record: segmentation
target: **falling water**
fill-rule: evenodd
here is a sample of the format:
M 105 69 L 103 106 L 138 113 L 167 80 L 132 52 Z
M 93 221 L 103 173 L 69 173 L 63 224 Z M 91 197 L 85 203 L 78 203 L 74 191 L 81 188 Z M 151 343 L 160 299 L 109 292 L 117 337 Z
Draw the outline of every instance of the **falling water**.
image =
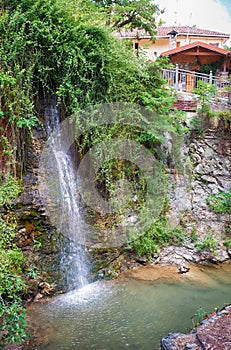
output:
M 75 288 L 79 288 L 87 284 L 87 278 L 88 270 L 86 264 L 86 254 L 84 226 L 80 213 L 80 205 L 78 197 L 78 182 L 75 174 L 73 162 L 70 155 L 65 150 L 62 132 L 60 125 L 59 111 L 55 103 L 50 103 L 45 109 L 45 114 L 47 125 L 48 141 L 46 145 L 46 151 L 49 150 L 48 152 L 43 152 L 43 170 L 45 167 L 45 194 L 46 202 L 51 220 L 66 239 L 61 250 L 61 268 L 65 275 L 67 285 L 69 289 Z

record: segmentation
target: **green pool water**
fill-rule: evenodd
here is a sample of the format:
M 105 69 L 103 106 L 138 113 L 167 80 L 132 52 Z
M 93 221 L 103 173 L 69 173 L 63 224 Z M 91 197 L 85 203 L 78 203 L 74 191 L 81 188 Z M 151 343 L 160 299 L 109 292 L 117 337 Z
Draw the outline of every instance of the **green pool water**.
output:
M 189 332 L 193 327 L 191 319 L 200 305 L 206 312 L 213 312 L 215 307 L 221 308 L 226 304 L 231 302 L 231 268 L 229 264 L 225 269 L 221 268 L 210 268 L 202 269 L 207 278 L 205 282 L 194 282 L 186 281 L 173 283 L 158 281 L 154 282 L 130 279 L 125 279 L 118 281 L 98 282 L 88 285 L 82 289 L 59 296 L 46 303 L 35 303 L 29 310 L 29 317 L 37 329 L 41 329 L 44 336 L 44 343 L 37 347 L 38 350 L 87 350 L 91 349 L 102 350 L 117 350 L 121 349 L 142 350 L 158 350 L 160 346 L 160 339 L 170 332 Z

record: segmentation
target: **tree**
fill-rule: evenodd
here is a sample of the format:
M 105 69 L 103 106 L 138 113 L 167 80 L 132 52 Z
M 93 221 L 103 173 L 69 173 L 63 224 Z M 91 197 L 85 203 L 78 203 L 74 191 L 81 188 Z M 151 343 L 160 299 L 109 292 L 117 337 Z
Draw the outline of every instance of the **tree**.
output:
M 153 37 L 155 36 L 157 23 L 156 22 L 156 17 L 162 12 L 158 5 L 154 4 L 151 0 L 136 0 L 138 1 L 130 0 L 92 0 L 94 3 L 105 10 L 107 18 L 106 21 L 107 26 L 109 26 L 114 29 L 117 30 L 124 27 L 129 29 L 140 28 L 144 29 L 148 33 Z

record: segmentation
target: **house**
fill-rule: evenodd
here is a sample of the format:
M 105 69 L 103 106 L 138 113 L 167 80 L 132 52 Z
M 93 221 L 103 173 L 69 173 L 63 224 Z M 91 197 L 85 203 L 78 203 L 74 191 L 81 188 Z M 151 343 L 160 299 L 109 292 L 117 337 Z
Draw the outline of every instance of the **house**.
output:
M 142 51 L 146 55 L 149 60 L 154 60 L 162 54 L 162 53 L 171 49 L 178 48 L 199 41 L 206 44 L 213 45 L 214 47 L 223 48 L 224 44 L 230 37 L 231 35 L 220 32 L 204 29 L 200 29 L 195 27 L 185 26 L 166 26 L 158 27 L 157 30 L 155 41 L 153 41 L 150 35 L 143 30 L 135 29 L 131 31 L 123 29 L 115 35 L 122 39 L 126 39 L 131 40 L 134 49 L 137 55 Z
M 231 51 L 229 51 L 214 45 L 205 43 L 200 41 L 196 41 L 189 44 L 171 49 L 161 53 L 161 57 L 169 57 L 169 62 L 175 64 L 177 63 L 179 68 L 192 71 L 199 72 L 203 66 L 209 65 L 211 67 L 212 64 L 217 66 L 217 74 L 224 78 L 228 78 L 228 74 L 230 73 L 231 69 Z

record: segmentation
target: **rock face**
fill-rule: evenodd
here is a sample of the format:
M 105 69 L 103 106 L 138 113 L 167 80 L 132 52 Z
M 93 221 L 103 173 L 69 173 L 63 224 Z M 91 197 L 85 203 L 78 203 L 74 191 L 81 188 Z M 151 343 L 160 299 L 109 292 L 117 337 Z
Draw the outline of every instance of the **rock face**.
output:
M 169 218 L 171 223 L 176 225 L 181 224 L 185 226 L 189 234 L 193 229 L 197 231 L 198 235 L 204 235 L 210 233 L 215 234 L 219 239 L 225 231 L 227 223 L 229 219 L 228 215 L 218 215 L 209 209 L 207 202 L 208 195 L 213 194 L 218 194 L 218 192 L 227 192 L 231 185 L 231 138 L 230 133 L 222 133 L 217 130 L 209 129 L 201 135 L 196 134 L 188 140 L 184 140 L 180 148 L 180 158 L 169 169 L 170 176 L 172 185 L 170 191 L 170 207 Z
M 46 295 L 62 288 L 63 281 L 61 281 L 60 262 L 60 236 L 52 226 L 48 217 L 38 190 L 38 179 L 40 175 L 39 163 L 41 154 L 43 150 L 47 137 L 47 133 L 44 126 L 45 122 L 44 115 L 45 101 L 41 102 L 39 117 L 40 122 L 33 130 L 32 137 L 27 140 L 24 157 L 25 159 L 25 171 L 22 177 L 24 188 L 23 192 L 12 207 L 12 214 L 17 220 L 18 228 L 17 243 L 18 247 L 22 249 L 26 260 L 26 268 L 30 270 L 27 280 L 28 289 L 27 296 L 27 302 L 32 301 L 35 295 L 42 294 Z M 61 282 L 61 285 L 55 285 Z M 49 289 L 47 286 L 49 283 Z
M 231 350 L 231 305 L 224 308 L 220 311 L 211 315 L 203 321 L 201 325 L 196 328 L 192 333 L 187 335 L 179 333 L 174 333 L 170 334 L 166 337 L 161 340 L 161 350 L 183 350 L 187 349 L 202 350 L 206 349 L 221 350 Z
M 200 238 L 211 232 L 219 241 L 223 236 L 229 219 L 227 215 L 218 215 L 209 209 L 206 200 L 209 194 L 215 194 L 221 191 L 227 192 L 231 183 L 231 142 L 230 133 L 220 132 L 216 129 L 208 129 L 201 135 L 193 132 L 178 144 L 178 140 L 165 140 L 170 145 L 164 149 L 173 148 L 178 149 L 176 160 L 166 154 L 163 156 L 169 172 L 170 182 L 169 195 L 170 199 L 169 222 L 172 226 L 180 224 L 186 233 L 191 234 L 194 230 Z M 58 269 L 59 239 L 51 225 L 49 219 L 38 192 L 39 166 L 40 156 L 47 138 L 47 134 L 44 126 L 45 122 L 45 101 L 42 101 L 39 115 L 41 123 L 33 131 L 33 137 L 25 155 L 26 161 L 26 172 L 23 178 L 24 191 L 18 201 L 15 210 L 19 223 L 18 245 L 30 256 L 36 247 L 37 251 L 32 260 L 44 262 L 49 261 L 49 270 L 52 276 Z M 164 248 L 159 257 L 154 257 L 162 264 L 174 264 L 178 266 L 184 266 L 185 262 L 194 263 L 205 261 L 221 262 L 229 259 L 229 255 L 223 250 L 218 247 L 215 255 L 209 252 L 201 254 L 197 252 L 194 246 L 189 242 L 186 246 Z M 105 254 L 99 251 L 95 257 L 91 252 L 94 262 L 104 260 L 102 266 L 97 266 L 96 272 L 99 271 L 103 278 L 110 276 L 115 277 L 124 269 L 128 269 L 140 264 L 144 265 L 148 263 L 148 257 L 132 258 L 128 257 L 124 251 L 114 252 L 110 255 L 107 250 Z M 51 276 L 53 282 L 56 278 Z M 41 282 L 46 282 L 46 277 Z

